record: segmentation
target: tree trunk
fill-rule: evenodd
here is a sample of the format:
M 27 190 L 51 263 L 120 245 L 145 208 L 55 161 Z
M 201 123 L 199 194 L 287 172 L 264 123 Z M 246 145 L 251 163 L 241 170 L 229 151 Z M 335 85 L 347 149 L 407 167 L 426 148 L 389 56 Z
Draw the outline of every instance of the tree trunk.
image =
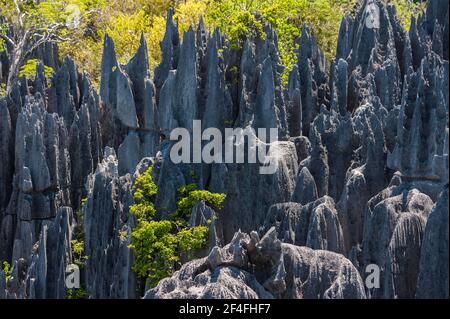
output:
M 17 72 L 18 67 L 16 63 L 12 63 L 10 66 L 7 80 L 7 84 L 6 89 L 8 95 L 10 93 L 15 82 L 17 81 L 18 77 L 18 70 Z
M 25 46 L 27 42 L 26 35 L 12 50 L 11 59 L 11 64 L 9 70 L 6 90 L 8 95 L 10 93 L 15 83 L 18 82 L 20 69 L 23 64 L 25 60 Z

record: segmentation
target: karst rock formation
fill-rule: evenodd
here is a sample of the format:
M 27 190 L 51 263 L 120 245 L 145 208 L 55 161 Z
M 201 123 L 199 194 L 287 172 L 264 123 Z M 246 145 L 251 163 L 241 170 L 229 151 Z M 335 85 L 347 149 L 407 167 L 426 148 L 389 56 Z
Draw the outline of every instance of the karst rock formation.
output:
M 302 28 L 298 60 L 284 85 L 276 33 L 269 24 L 264 25 L 265 38 L 249 38 L 241 49 L 228 49 L 226 36 L 216 30 L 209 32 L 202 23 L 181 35 L 169 11 L 162 46 L 162 63 L 150 73 L 147 46 L 143 37 L 135 56 L 125 66 L 118 63 L 112 39 L 105 36 L 99 92 L 93 87 L 88 74 L 82 74 L 70 56 L 59 62 L 56 44 L 47 43 L 34 53 L 39 60 L 35 80 L 20 79 L 8 95 L 0 100 L 0 259 L 13 265 L 9 280 L 0 267 L 0 298 L 66 298 L 66 267 L 74 262 L 71 243 L 77 228 L 84 230 L 87 260 L 81 277 L 90 298 L 139 298 L 133 269 L 134 255 L 128 244 L 136 221 L 128 209 L 133 204 L 132 187 L 134 179 L 150 166 L 159 190 L 155 204 L 162 217 L 175 209 L 178 187 L 194 182 L 199 188 L 228 194 L 221 212 L 214 212 L 202 203 L 194 207 L 191 224 L 201 224 L 203 214 L 218 216 L 211 226 L 210 247 L 146 293 L 144 298 L 449 298 L 449 208 L 448 204 L 449 102 L 449 3 L 445 0 L 430 0 L 425 15 L 411 21 L 411 28 L 407 33 L 399 22 L 394 7 L 375 0 L 380 9 L 380 28 L 368 27 L 365 0 L 355 15 L 342 20 L 335 59 L 328 62 L 307 25 Z M 278 128 L 279 138 L 270 149 L 278 165 L 275 174 L 259 174 L 259 163 L 174 164 L 170 159 L 170 131 L 178 126 L 192 130 L 193 120 L 202 120 L 202 128 Z M 366 286 L 366 266 L 374 264 L 380 268 L 380 288 Z M 7 77 L 10 56 L 7 51 L 0 54 L 0 77 Z M 51 79 L 44 77 L 44 64 L 54 67 L 55 73 Z

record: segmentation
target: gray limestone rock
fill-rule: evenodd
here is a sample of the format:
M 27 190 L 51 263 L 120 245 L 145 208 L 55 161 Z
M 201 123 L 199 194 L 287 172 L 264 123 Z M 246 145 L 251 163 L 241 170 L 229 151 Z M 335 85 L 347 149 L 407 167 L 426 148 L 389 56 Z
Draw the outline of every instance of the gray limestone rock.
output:
M 285 243 L 289 243 L 299 246 L 306 246 L 315 249 L 319 249 L 333 251 L 339 253 L 344 253 L 345 242 L 342 229 L 334 202 L 332 198 L 326 196 L 304 205 L 298 203 L 290 202 L 275 204 L 270 207 L 263 225 L 260 229 L 260 233 L 265 233 L 274 226 L 278 235 L 278 239 Z
M 0 158 L 2 158 L 2 164 L 0 170 L 0 224 L 5 209 L 8 204 L 12 189 L 11 190 L 11 186 L 13 175 L 13 141 L 12 126 L 8 108 L 5 99 L 0 99 Z
M 193 122 L 198 116 L 197 93 L 198 95 L 197 70 L 196 64 L 197 58 L 195 39 L 195 34 L 191 27 L 184 35 L 181 47 L 177 70 L 175 79 L 174 90 L 178 93 L 174 96 L 173 111 L 174 116 L 180 126 L 192 130 Z
M 131 187 L 132 183 L 130 175 L 119 177 L 119 169 L 114 149 L 106 148 L 103 161 L 97 167 L 95 173 L 91 174 L 88 180 L 88 196 L 86 204 L 83 208 L 85 221 L 84 225 L 85 233 L 85 253 L 89 258 L 86 264 L 86 291 L 94 298 L 136 298 L 135 286 L 136 280 L 131 268 L 133 257 L 132 251 L 128 248 L 131 238 L 131 230 L 135 223 L 135 219 L 129 214 L 129 207 L 132 203 Z M 121 235 L 126 232 L 126 237 Z
M 195 260 L 186 264 L 171 277 L 164 279 L 154 288 L 147 291 L 145 297 L 149 299 L 170 298 L 271 298 L 275 297 L 303 299 L 340 298 L 365 298 L 365 294 L 362 280 L 354 266 L 344 257 L 335 253 L 280 243 L 277 239 L 277 235 L 273 227 L 260 240 L 256 233 L 248 234 L 237 232 L 230 244 L 222 248 L 217 247 L 213 248 L 209 256 L 205 258 Z M 254 273 L 249 273 L 250 269 L 254 269 Z
M 133 173 L 135 170 L 137 164 L 138 164 L 142 157 L 141 145 L 138 133 L 132 130 L 126 137 L 121 145 L 119 146 L 118 153 L 119 166 L 118 167 L 119 175 L 123 176 L 128 173 Z
M 262 224 L 265 218 L 268 209 L 272 204 L 289 201 L 294 190 L 295 184 L 295 178 L 298 168 L 296 150 L 292 142 L 276 142 L 270 148 L 268 155 L 272 157 L 272 161 L 277 164 L 275 174 L 260 174 L 260 165 L 247 163 L 243 164 L 214 164 L 211 171 L 211 178 L 209 190 L 215 192 L 225 192 L 227 197 L 224 203 L 224 209 L 218 222 L 222 224 L 224 238 L 225 241 L 229 241 L 237 230 L 248 231 L 254 230 Z
M 168 14 L 165 35 L 161 44 L 162 60 L 151 79 L 147 45 L 143 36 L 138 49 L 127 65 L 119 65 L 111 37 L 105 35 L 99 94 L 70 57 L 59 63 L 56 43 L 44 43 L 29 56 L 39 60 L 35 80 L 22 77 L 0 101 L 0 258 L 13 264 L 13 274 L 7 285 L 0 270 L 0 298 L 65 298 L 64 267 L 72 261 L 70 245 L 72 228 L 85 228 L 87 263 L 82 276 L 91 298 L 137 298 L 135 274 L 131 271 L 134 255 L 128 247 L 135 220 L 129 213 L 133 180 L 151 165 L 159 191 L 156 197 L 157 217 L 163 219 L 176 209 L 178 187 L 194 182 L 198 188 L 227 194 L 223 210 L 216 212 L 200 202 L 192 210 L 190 225 L 210 225 L 209 245 L 197 257 L 208 256 L 185 264 L 174 275 L 146 293 L 150 298 L 365 298 L 448 298 L 448 196 L 448 32 L 449 1 L 429 0 L 425 14 L 412 21 L 408 33 L 403 29 L 394 7 L 379 0 L 363 0 L 353 16 L 342 19 L 335 58 L 329 64 L 307 25 L 302 28 L 297 60 L 285 85 L 276 30 L 262 20 L 262 34 L 246 38 L 242 49 L 232 49 L 218 29 L 209 34 L 203 20 L 181 38 L 171 10 Z M 266 158 L 278 163 L 274 174 L 261 174 L 261 165 L 248 163 L 174 164 L 170 159 L 170 131 L 177 126 L 192 129 L 193 119 L 203 120 L 202 128 L 277 128 L 279 133 Z M 364 291 L 361 278 L 367 265 L 374 263 L 381 267 L 381 289 Z M 0 83 L 8 77 L 11 51 L 0 52 Z M 375 6 L 379 9 L 379 26 L 370 27 L 368 8 Z M 54 68 L 53 79 L 45 78 L 44 64 Z
M 449 257 L 448 238 L 449 231 L 448 222 L 449 218 L 448 193 L 448 184 L 444 189 L 432 211 L 429 216 L 424 233 L 420 255 L 419 274 L 417 282 L 416 298 L 434 298 L 439 299 L 448 298 L 449 294 L 449 280 L 448 261 Z
M 318 198 L 317 189 L 314 179 L 307 167 L 303 167 L 297 176 L 295 184 L 296 184 L 292 197 L 292 201 L 300 203 L 304 205 L 316 200 Z
M 155 84 L 157 91 L 157 100 L 159 103 L 159 98 L 160 90 L 166 80 L 168 76 L 170 71 L 176 69 L 178 65 L 178 61 L 180 48 L 180 41 L 178 29 L 177 25 L 173 21 L 173 12 L 170 8 L 167 15 L 166 28 L 163 40 L 160 45 L 162 53 L 162 60 L 155 70 Z

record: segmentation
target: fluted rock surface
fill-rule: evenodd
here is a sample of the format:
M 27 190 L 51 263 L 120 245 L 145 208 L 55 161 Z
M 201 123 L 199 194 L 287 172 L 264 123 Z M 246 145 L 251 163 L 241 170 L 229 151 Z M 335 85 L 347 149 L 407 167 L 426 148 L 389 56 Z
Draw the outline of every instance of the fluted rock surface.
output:
M 85 245 L 85 254 L 89 257 L 86 264 L 86 280 L 88 293 L 94 298 L 135 298 L 135 276 L 130 270 L 134 257 L 129 247 L 131 239 L 131 229 L 136 222 L 129 212 L 129 207 L 132 203 L 131 187 L 132 183 L 130 175 L 120 177 L 118 173 L 118 162 L 114 150 L 107 147 L 105 151 L 104 158 L 95 171 L 88 179 L 89 191 L 86 204 L 83 208 L 84 215 Z
M 148 61 L 148 50 L 143 36 L 136 54 L 125 66 L 118 63 L 112 39 L 105 35 L 99 93 L 70 57 L 58 62 L 56 44 L 47 43 L 32 53 L 39 61 L 35 80 L 22 77 L 0 101 L 0 259 L 14 265 L 9 282 L 0 269 L 0 298 L 65 298 L 64 267 L 72 261 L 70 242 L 73 228 L 84 228 L 86 263 L 82 276 L 86 291 L 93 298 L 140 298 L 132 271 L 133 255 L 128 246 L 135 218 L 129 214 L 133 179 L 151 164 L 159 192 L 155 200 L 159 219 L 176 210 L 177 192 L 182 185 L 195 183 L 198 188 L 228 194 L 222 210 L 215 212 L 201 202 L 194 208 L 189 225 L 202 225 L 212 216 L 218 216 L 210 226 L 209 246 L 198 255 L 208 257 L 191 261 L 146 294 L 153 298 L 193 297 L 198 298 L 381 298 L 448 297 L 448 210 L 448 81 L 448 0 L 430 0 L 423 16 L 412 20 L 408 33 L 403 29 L 393 7 L 380 0 L 363 0 L 354 16 L 342 19 L 335 59 L 328 62 L 309 28 L 303 27 L 297 59 L 286 86 L 281 79 L 284 69 L 280 61 L 277 34 L 269 24 L 263 22 L 264 35 L 247 38 L 242 49 L 231 49 L 220 31 L 208 32 L 203 21 L 180 36 L 171 10 L 168 14 L 165 36 L 161 44 L 162 60 L 152 79 Z M 273 174 L 260 174 L 261 163 L 173 163 L 169 153 L 175 142 L 168 139 L 173 127 L 187 127 L 194 148 L 193 120 L 202 120 L 202 129 L 216 128 L 223 133 L 226 128 L 241 129 L 278 128 L 278 140 L 269 144 L 258 137 L 256 142 L 268 151 L 266 159 L 277 164 Z M 380 289 L 364 289 L 365 265 L 376 264 L 381 270 Z M 0 52 L 0 81 L 7 77 L 11 52 Z M 379 7 L 379 25 L 366 24 L 369 5 Z M 44 64 L 55 68 L 52 80 L 44 76 Z
M 328 196 L 323 197 L 305 205 L 301 205 L 298 203 L 290 202 L 278 204 L 271 206 L 260 232 L 268 231 L 271 227 L 275 227 L 279 238 L 282 242 L 293 244 L 299 246 L 306 246 L 315 249 L 327 250 L 339 253 L 344 253 L 344 240 L 338 214 L 333 199 Z
M 449 262 L 449 243 L 448 239 L 449 233 L 449 208 L 448 203 L 449 195 L 448 184 L 443 191 L 429 216 L 427 224 L 424 232 L 420 258 L 419 271 L 416 294 L 416 298 L 437 298 L 442 299 L 450 297 L 448 288 L 449 280 L 449 272 L 448 268 Z
M 208 257 L 190 262 L 186 264 L 170 278 L 163 279 L 156 287 L 147 291 L 145 297 L 150 299 L 157 298 L 242 298 L 248 299 L 261 298 L 271 299 L 275 297 L 286 298 L 324 299 L 331 298 L 365 298 L 364 286 L 358 272 L 351 262 L 341 255 L 331 252 L 290 245 L 282 243 L 278 240 L 275 229 L 271 228 L 260 240 L 255 231 L 249 235 L 245 233 L 237 232 L 230 243 L 222 248 L 214 247 Z

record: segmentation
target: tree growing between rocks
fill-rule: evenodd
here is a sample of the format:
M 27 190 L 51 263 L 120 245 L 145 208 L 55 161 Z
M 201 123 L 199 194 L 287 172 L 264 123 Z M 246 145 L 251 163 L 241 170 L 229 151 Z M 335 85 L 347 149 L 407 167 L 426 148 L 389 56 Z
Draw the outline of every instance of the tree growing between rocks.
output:
M 151 174 L 151 167 L 137 178 L 133 186 L 135 204 L 130 207 L 130 211 L 137 219 L 137 226 L 132 230 L 130 247 L 135 251 L 135 262 L 132 268 L 139 278 L 138 289 L 143 294 L 145 286 L 155 287 L 161 279 L 169 276 L 185 261 L 195 258 L 195 252 L 205 247 L 207 243 L 209 230 L 207 226 L 197 226 L 189 227 L 188 222 L 192 208 L 198 203 L 202 201 L 217 210 L 222 208 L 222 204 L 225 198 L 225 194 L 212 193 L 205 190 L 197 190 L 195 185 L 191 184 L 181 187 L 179 191 L 180 198 L 177 203 L 177 211 L 169 215 L 168 220 L 158 220 L 154 200 L 158 190 Z

